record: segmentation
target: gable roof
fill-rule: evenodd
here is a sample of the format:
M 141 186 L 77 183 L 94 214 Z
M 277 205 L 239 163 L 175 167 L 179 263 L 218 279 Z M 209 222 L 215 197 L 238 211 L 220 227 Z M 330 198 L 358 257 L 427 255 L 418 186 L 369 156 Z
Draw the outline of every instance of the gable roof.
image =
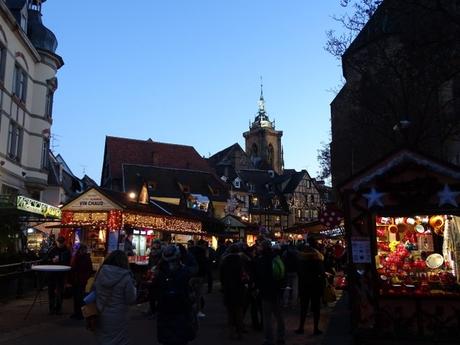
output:
M 253 169 L 254 165 L 250 159 L 247 154 L 241 147 L 238 143 L 236 143 L 216 153 L 207 159 L 208 164 L 218 171 L 220 166 L 226 166 L 224 167 L 232 166 L 235 170 L 246 169 Z
M 213 174 L 208 172 L 180 169 L 165 168 L 143 165 L 123 164 L 123 181 L 125 191 L 139 190 L 144 182 L 151 185 L 149 189 L 150 196 L 162 197 L 181 198 L 186 193 L 206 195 L 210 200 L 219 201 L 226 201 L 228 197 L 228 186 Z M 186 192 L 184 187 L 188 187 Z
M 235 150 L 239 150 L 243 152 L 244 152 L 240 145 L 237 143 L 234 144 L 216 153 L 210 157 L 209 156 L 208 161 L 212 166 L 220 164 L 225 164 L 227 161 L 228 163 L 226 164 L 230 164 L 229 158 L 229 154 Z
M 151 139 L 143 140 L 106 136 L 104 159 L 101 184 L 104 177 L 104 171 L 108 166 L 110 175 L 112 179 L 122 179 L 122 164 L 133 164 L 150 165 L 169 168 L 197 170 L 198 171 L 213 172 L 205 159 L 199 155 L 197 151 L 192 146 L 155 142 Z
M 50 149 L 48 152 L 49 157 L 48 168 L 48 186 L 59 186 L 63 188 L 67 195 L 72 196 L 77 193 L 81 192 L 83 187 L 81 182 L 72 172 L 63 159 L 59 154 L 55 156 Z
M 351 177 L 338 188 L 342 190 L 350 188 L 357 190 L 363 186 L 380 177 L 386 175 L 404 165 L 411 164 L 436 173 L 454 179 L 460 180 L 460 168 L 450 163 L 441 161 L 435 158 L 407 149 L 401 149 L 391 153 L 374 164 Z

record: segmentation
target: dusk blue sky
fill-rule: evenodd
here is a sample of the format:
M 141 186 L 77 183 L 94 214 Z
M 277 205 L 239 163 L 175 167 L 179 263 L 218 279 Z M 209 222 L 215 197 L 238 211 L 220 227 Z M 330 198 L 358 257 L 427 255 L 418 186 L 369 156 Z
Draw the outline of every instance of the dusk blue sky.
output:
M 256 115 L 262 75 L 267 111 L 271 120 L 276 119 L 276 129 L 283 131 L 285 168 L 307 169 L 313 177 L 318 173 L 317 154 L 320 143 L 328 141 L 330 129 L 330 103 L 334 97 L 332 90 L 340 84 L 341 72 L 339 62 L 324 50 L 327 30 L 338 26 L 330 16 L 343 13 L 338 0 L 313 1 L 301 0 L 133 0 L 129 1 L 89 0 L 48 0 L 43 6 L 43 23 L 56 34 L 59 43 L 57 52 L 66 63 L 58 73 L 59 88 L 55 96 L 52 131 L 54 152 L 62 155 L 76 176 L 82 177 L 83 170 L 99 183 L 106 135 L 191 145 L 202 155 L 207 157 L 237 142 L 244 148 L 243 133 Z

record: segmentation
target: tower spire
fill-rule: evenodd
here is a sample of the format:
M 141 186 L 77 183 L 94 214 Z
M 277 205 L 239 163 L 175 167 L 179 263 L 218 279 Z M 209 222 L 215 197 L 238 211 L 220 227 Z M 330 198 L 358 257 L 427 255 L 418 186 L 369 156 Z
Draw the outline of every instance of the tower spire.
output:
M 261 89 L 259 101 L 259 113 L 261 112 L 265 113 L 265 103 L 263 93 L 263 79 L 261 75 L 260 78 L 260 87 Z

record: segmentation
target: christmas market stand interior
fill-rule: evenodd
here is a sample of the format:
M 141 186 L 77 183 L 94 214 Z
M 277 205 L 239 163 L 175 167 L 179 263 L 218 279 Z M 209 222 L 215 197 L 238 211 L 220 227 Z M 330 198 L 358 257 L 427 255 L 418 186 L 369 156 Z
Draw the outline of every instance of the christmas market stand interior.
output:
M 130 260 L 146 260 L 146 246 L 155 238 L 170 240 L 173 236 L 176 241 L 183 237 L 185 241 L 193 236 L 204 235 L 201 222 L 193 218 L 175 214 L 170 210 L 157 203 L 153 203 L 149 200 L 130 200 L 129 194 L 110 191 L 99 188 L 91 188 L 62 207 L 62 217 L 60 227 L 60 234 L 65 236 L 68 243 L 74 244 L 83 242 L 87 244 L 91 253 L 94 268 L 97 269 L 102 262 L 106 254 L 123 246 L 123 242 L 127 234 L 133 234 L 133 242 L 136 248 L 136 256 Z
M 390 155 L 365 171 L 355 175 L 340 187 L 345 218 L 346 237 L 349 248 L 349 269 L 348 273 L 353 329 L 358 339 L 377 336 L 393 339 L 451 339 L 457 337 L 460 317 L 460 214 L 457 201 L 460 194 L 460 169 L 409 150 L 401 150 Z

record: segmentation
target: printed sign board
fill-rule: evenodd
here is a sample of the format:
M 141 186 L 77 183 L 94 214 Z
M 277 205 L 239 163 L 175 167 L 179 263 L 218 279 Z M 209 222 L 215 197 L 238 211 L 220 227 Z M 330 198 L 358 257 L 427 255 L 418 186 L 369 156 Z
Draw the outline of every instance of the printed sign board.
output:
M 94 189 L 90 189 L 79 197 L 63 207 L 63 210 L 68 211 L 92 211 L 96 210 L 100 211 L 121 209 L 121 207 L 117 205 L 108 198 L 101 193 Z

